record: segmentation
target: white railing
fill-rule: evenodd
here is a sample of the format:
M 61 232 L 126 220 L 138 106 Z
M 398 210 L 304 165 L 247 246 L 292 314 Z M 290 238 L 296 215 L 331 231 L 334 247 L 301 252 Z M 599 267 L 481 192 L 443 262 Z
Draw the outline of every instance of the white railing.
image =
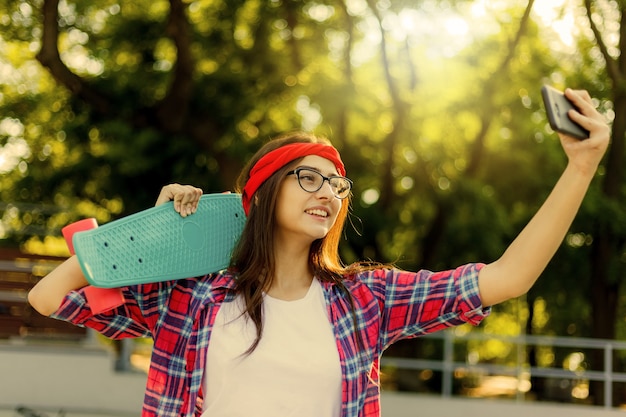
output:
M 441 392 L 443 397 L 451 397 L 455 371 L 464 370 L 470 372 L 480 372 L 492 375 L 504 375 L 516 377 L 520 382 L 530 377 L 549 378 L 557 378 L 573 380 L 603 381 L 604 389 L 604 408 L 611 408 L 613 399 L 613 382 L 626 382 L 626 372 L 613 372 L 613 362 L 614 352 L 626 350 L 626 342 L 613 340 L 569 337 L 558 337 L 525 335 L 514 337 L 492 335 L 481 332 L 470 332 L 462 335 L 458 335 L 451 329 L 423 337 L 443 340 L 443 357 L 439 360 L 432 360 L 401 358 L 383 356 L 381 366 L 388 366 L 403 369 L 438 371 L 442 373 L 442 381 Z M 531 367 L 527 361 L 526 353 L 529 346 L 567 347 L 578 349 L 602 349 L 604 357 L 602 371 L 578 369 L 574 371 L 566 369 L 539 367 Z M 460 342 L 468 342 L 474 340 L 482 341 L 495 340 L 516 345 L 515 365 L 503 365 L 462 362 L 454 362 L 454 344 Z M 523 400 L 523 391 L 518 389 L 516 399 Z

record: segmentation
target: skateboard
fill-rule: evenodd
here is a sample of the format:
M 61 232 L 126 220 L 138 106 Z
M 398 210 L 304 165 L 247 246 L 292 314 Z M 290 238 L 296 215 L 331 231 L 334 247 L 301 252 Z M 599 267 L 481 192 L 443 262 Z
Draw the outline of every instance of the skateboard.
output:
M 173 201 L 156 206 L 100 226 L 87 226 L 88 230 L 69 232 L 71 241 L 70 249 L 74 251 L 87 281 L 94 287 L 111 288 L 200 276 L 221 270 L 229 266 L 231 253 L 241 234 L 246 220 L 240 194 L 204 194 L 200 199 L 196 213 L 183 218 L 173 208 Z

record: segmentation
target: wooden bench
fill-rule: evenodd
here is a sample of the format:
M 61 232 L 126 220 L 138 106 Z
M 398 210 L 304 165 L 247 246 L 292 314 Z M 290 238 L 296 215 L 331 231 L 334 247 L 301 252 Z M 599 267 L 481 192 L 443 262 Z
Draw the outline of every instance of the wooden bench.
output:
M 27 298 L 28 291 L 44 276 L 62 262 L 65 258 L 24 254 L 14 249 L 0 248 L 0 339 L 19 337 L 36 337 L 81 339 L 85 337 L 86 330 L 64 322 L 43 316 L 34 310 L 29 304 Z

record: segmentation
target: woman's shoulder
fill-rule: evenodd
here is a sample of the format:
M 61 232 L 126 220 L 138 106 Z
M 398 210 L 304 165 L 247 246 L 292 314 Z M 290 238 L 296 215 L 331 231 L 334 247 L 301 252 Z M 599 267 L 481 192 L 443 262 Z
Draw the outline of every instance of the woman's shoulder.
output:
M 207 290 L 212 291 L 221 289 L 230 290 L 235 288 L 236 280 L 236 274 L 227 270 L 223 270 L 217 272 L 195 277 L 183 279 L 176 281 L 175 286 L 183 288 L 192 288 L 198 290 Z
M 373 263 L 360 263 L 358 264 L 350 265 L 347 269 L 344 275 L 344 281 L 347 285 L 358 286 L 364 285 L 369 286 L 379 281 L 384 281 L 388 275 L 397 269 L 392 265 Z
M 139 294 L 145 297 L 160 295 L 161 297 L 169 295 L 171 296 L 194 293 L 196 294 L 213 292 L 221 289 L 228 290 L 234 288 L 236 275 L 226 270 L 216 272 L 194 277 L 138 285 L 134 287 L 130 287 L 130 290 Z
M 337 280 L 323 283 L 327 288 L 334 287 L 338 289 L 344 288 L 353 294 L 357 292 L 365 291 L 368 292 L 385 282 L 387 275 L 393 269 L 385 267 L 372 267 L 362 268 L 351 266 L 339 276 Z

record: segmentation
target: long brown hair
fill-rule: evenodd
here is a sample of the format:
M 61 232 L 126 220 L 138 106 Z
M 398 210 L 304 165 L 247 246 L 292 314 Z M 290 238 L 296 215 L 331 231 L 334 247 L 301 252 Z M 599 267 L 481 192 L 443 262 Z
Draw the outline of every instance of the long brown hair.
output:
M 279 187 L 291 164 L 287 164 L 272 175 L 258 188 L 251 203 L 247 221 L 238 243 L 233 252 L 231 266 L 238 275 L 235 290 L 244 297 L 246 315 L 252 320 L 256 327 L 256 339 L 246 353 L 251 353 L 257 347 L 263 333 L 262 314 L 263 292 L 270 288 L 275 273 L 274 244 L 275 218 L 274 214 Z M 336 221 L 325 237 L 314 241 L 309 250 L 309 266 L 314 275 L 322 281 L 337 283 L 347 292 L 342 282 L 348 270 L 343 264 L 339 256 L 338 248 L 343 228 L 349 209 L 351 196 L 343 200 Z M 249 178 L 251 169 L 262 156 L 280 147 L 294 143 L 318 143 L 331 144 L 327 139 L 303 132 L 292 132 L 273 139 L 260 148 L 242 171 L 237 181 L 236 191 L 241 192 Z M 352 297 L 349 302 L 353 305 Z

